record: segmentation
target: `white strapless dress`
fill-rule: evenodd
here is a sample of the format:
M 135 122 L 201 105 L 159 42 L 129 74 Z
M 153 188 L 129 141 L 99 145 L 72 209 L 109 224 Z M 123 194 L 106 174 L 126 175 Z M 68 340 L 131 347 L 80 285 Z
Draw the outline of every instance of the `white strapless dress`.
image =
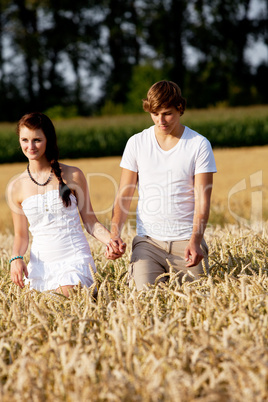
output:
M 96 271 L 95 265 L 88 242 L 83 232 L 77 207 L 77 201 L 73 193 L 71 196 L 71 206 L 65 207 L 59 195 L 59 190 L 51 190 L 44 194 L 33 195 L 29 197 L 22 202 L 22 207 L 30 225 L 29 229 L 33 237 L 30 254 L 30 261 L 28 265 L 28 279 L 25 280 L 25 284 L 30 284 L 30 288 L 33 288 L 39 291 L 51 290 L 56 289 L 60 286 L 81 284 L 89 287 L 94 282 L 89 267 L 89 263 L 95 273 Z

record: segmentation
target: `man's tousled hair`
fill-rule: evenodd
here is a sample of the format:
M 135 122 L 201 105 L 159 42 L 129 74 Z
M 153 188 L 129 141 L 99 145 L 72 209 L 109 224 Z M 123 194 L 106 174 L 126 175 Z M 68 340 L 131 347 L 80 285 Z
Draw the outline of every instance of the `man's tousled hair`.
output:
M 186 107 L 186 99 L 182 97 L 180 88 L 175 82 L 163 80 L 156 83 L 151 86 L 147 93 L 146 99 L 143 99 L 143 109 L 147 112 L 152 113 L 156 112 L 159 108 L 168 108 L 174 106 L 180 113 L 181 116 L 184 112 Z

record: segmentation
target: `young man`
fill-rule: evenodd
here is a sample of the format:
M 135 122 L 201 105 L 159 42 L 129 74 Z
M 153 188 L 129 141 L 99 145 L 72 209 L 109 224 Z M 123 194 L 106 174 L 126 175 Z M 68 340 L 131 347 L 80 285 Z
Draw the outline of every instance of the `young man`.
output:
M 181 271 L 180 278 L 186 274 L 186 279 L 191 281 L 194 277 L 198 278 L 203 272 L 202 259 L 207 256 L 207 247 L 203 237 L 209 214 L 213 175 L 216 170 L 215 162 L 210 143 L 206 138 L 180 123 L 180 117 L 184 112 L 186 103 L 177 84 L 169 81 L 161 81 L 154 84 L 147 93 L 147 98 L 143 100 L 143 109 L 151 114 L 154 125 L 131 137 L 128 141 L 121 162 L 122 172 L 119 189 L 114 204 L 111 233 L 114 240 L 120 245 L 120 237 L 122 229 L 128 214 L 131 202 L 137 183 L 139 194 L 137 210 L 137 236 L 133 239 L 132 248 L 132 254 L 129 273 L 134 280 L 138 291 L 142 289 L 144 284 L 154 284 L 158 276 L 169 272 L 170 264 L 176 271 Z M 164 281 L 168 278 L 163 276 L 159 280 Z

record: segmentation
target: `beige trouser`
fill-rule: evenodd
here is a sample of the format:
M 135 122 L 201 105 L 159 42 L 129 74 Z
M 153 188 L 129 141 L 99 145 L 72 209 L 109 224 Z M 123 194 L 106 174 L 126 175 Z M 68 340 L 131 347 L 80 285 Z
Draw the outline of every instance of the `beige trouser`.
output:
M 137 290 L 141 290 L 144 284 L 154 284 L 157 277 L 162 274 L 171 272 L 170 271 L 169 263 L 175 271 L 180 271 L 179 280 L 181 281 L 183 277 L 188 271 L 198 279 L 204 272 L 201 261 L 197 266 L 191 267 L 185 267 L 188 263 L 185 259 L 184 254 L 185 248 L 189 240 L 179 241 L 160 241 L 147 236 L 135 236 L 132 243 L 132 253 L 129 271 L 129 279 L 134 279 Z M 208 270 L 208 248 L 204 238 L 201 243 L 201 247 L 204 254 L 204 261 Z M 159 278 L 159 281 L 164 282 L 168 280 L 169 276 Z M 194 278 L 188 274 L 185 279 L 193 282 Z

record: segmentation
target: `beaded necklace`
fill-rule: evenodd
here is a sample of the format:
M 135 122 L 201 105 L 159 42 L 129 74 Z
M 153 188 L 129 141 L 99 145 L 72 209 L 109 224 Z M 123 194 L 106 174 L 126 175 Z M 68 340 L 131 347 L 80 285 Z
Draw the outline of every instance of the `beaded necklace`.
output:
M 51 171 L 49 177 L 46 181 L 47 182 L 42 183 L 38 183 L 32 176 L 30 171 L 29 164 L 27 166 L 27 171 L 30 178 L 34 183 L 40 186 L 44 186 L 47 185 L 52 178 L 53 168 L 51 168 Z

